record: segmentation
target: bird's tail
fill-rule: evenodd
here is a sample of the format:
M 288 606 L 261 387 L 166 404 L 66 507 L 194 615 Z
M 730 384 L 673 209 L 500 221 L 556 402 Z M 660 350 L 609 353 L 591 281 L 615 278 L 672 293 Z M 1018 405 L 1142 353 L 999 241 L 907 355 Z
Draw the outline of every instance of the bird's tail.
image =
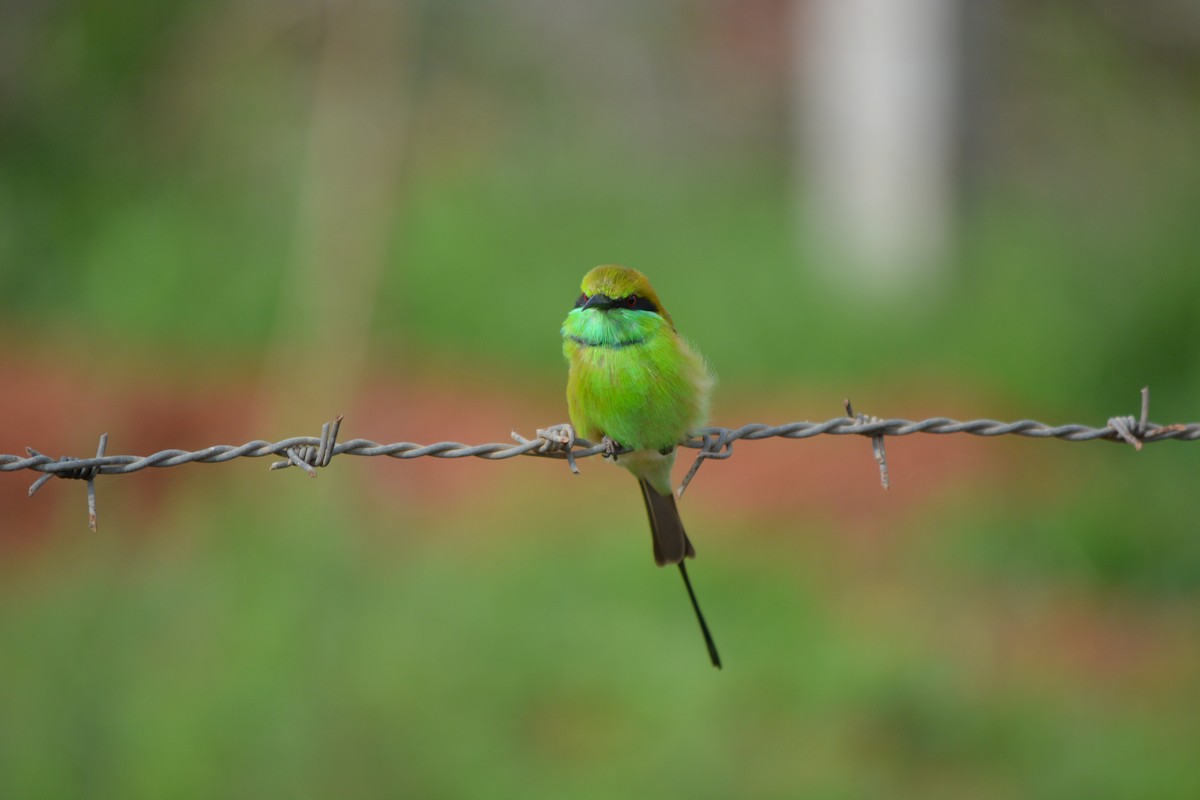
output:
M 685 531 L 672 493 L 661 495 L 645 480 L 641 479 L 639 483 L 642 491 L 652 532 L 655 562 L 659 565 L 677 564 L 703 635 L 712 664 L 720 670 L 721 662 L 717 649 L 695 595 L 683 559 L 695 557 L 695 551 Z
M 712 665 L 718 669 L 722 666 L 719 654 L 714 641 L 701 611 L 690 581 L 684 562 L 680 561 L 678 565 L 687 591 L 703 635 Z
M 660 495 L 644 478 L 638 481 L 643 494 L 652 534 L 654 556 L 657 566 L 681 563 L 684 558 L 695 558 L 695 551 L 684 529 L 673 494 Z

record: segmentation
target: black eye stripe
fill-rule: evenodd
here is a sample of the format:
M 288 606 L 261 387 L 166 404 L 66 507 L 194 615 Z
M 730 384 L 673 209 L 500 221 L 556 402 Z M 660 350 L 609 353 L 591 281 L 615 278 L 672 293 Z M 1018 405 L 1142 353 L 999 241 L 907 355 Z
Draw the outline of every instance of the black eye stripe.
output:
M 582 308 L 590 303 L 588 307 L 603 311 L 619 308 L 648 311 L 654 313 L 661 313 L 659 307 L 651 300 L 636 293 L 632 293 L 623 297 L 613 298 L 602 293 L 598 293 L 590 296 L 585 292 L 580 295 L 574 304 L 574 308 Z
M 658 313 L 659 309 L 650 299 L 635 294 L 623 299 L 622 304 L 626 307 L 635 310 L 643 310 Z M 633 303 L 628 302 L 632 299 Z

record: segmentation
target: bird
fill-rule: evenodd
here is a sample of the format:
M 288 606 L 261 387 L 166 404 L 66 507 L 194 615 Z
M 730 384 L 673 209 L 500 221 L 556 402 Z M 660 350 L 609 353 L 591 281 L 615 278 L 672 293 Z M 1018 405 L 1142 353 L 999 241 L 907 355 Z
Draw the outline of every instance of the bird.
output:
M 582 278 L 581 292 L 562 324 L 563 353 L 568 364 L 567 398 L 570 421 L 578 436 L 604 444 L 606 455 L 638 479 L 651 530 L 654 560 L 658 566 L 678 565 L 714 667 L 721 669 L 720 656 L 699 606 L 684 561 L 695 556 L 695 549 L 683 526 L 671 481 L 676 446 L 706 421 L 714 378 L 705 361 L 676 330 L 674 323 L 645 274 L 628 267 L 612 264 L 595 267 Z

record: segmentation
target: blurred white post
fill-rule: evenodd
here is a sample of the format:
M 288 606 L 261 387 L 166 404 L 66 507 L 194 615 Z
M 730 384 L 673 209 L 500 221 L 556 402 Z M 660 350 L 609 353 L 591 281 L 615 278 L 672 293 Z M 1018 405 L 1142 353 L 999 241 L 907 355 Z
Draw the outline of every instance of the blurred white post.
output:
M 838 282 L 890 297 L 908 287 L 925 290 L 945 265 L 953 224 L 952 183 L 957 141 L 956 82 L 958 43 L 958 0 L 810 0 L 794 4 L 795 99 L 797 196 L 801 200 L 803 245 Z

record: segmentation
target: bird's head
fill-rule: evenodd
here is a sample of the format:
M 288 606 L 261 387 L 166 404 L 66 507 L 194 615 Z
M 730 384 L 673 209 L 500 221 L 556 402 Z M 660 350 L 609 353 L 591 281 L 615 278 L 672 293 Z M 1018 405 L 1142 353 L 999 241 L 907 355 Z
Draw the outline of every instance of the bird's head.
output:
M 581 286 L 582 292 L 575 304 L 575 308 L 584 311 L 593 309 L 604 314 L 621 310 L 634 312 L 641 311 L 660 316 L 673 329 L 673 322 L 661 304 L 657 295 L 646 276 L 636 270 L 618 265 L 602 265 L 591 270 L 584 276 Z

